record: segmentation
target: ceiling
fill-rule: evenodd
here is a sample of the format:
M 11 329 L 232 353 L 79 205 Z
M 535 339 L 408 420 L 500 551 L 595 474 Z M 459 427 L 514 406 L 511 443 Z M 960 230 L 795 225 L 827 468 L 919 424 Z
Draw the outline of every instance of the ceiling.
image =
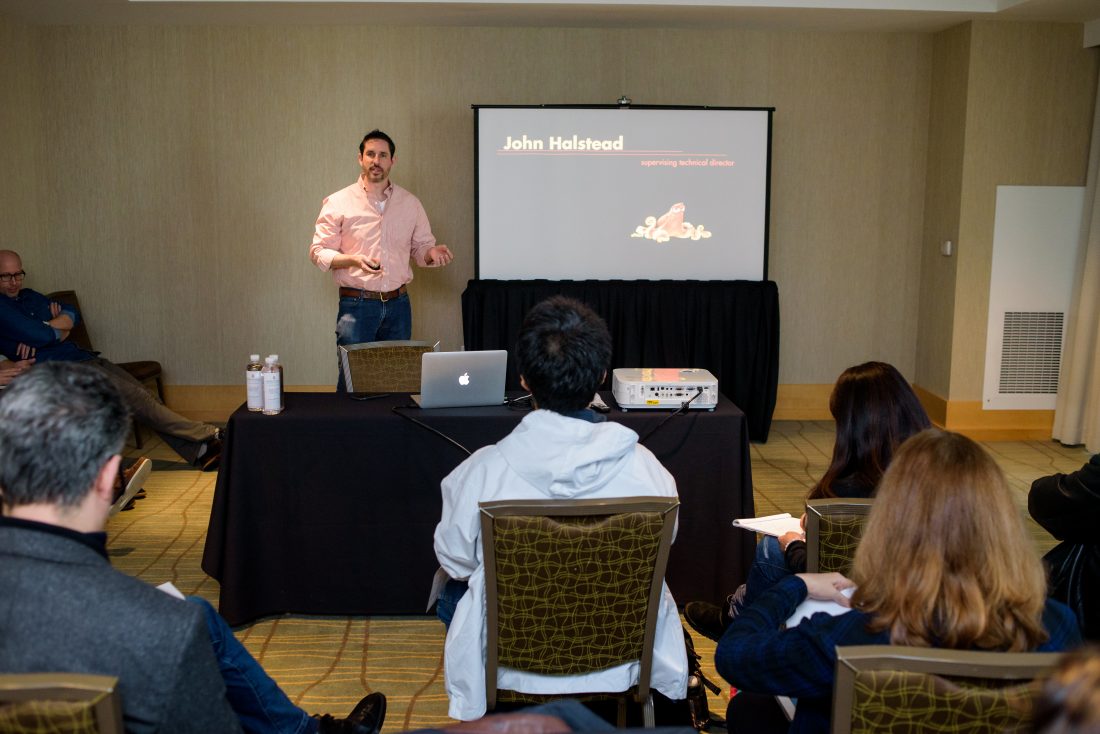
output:
M 0 14 L 31 24 L 54 25 L 176 24 L 189 25 L 301 25 L 358 24 L 453 26 L 520 26 L 666 28 L 723 28 L 887 32 L 935 32 L 972 19 L 1017 20 L 1090 23 L 1085 34 L 1100 33 L 1100 0 L 692 0 L 682 3 L 647 0 L 586 0 L 523 2 L 460 2 L 455 0 L 378 2 L 297 0 L 0 0 Z

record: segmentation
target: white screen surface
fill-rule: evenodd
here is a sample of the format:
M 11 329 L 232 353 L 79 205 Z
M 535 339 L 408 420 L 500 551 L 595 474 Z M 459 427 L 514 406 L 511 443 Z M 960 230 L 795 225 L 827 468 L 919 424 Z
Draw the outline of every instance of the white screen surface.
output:
M 770 110 L 477 107 L 478 278 L 488 279 L 763 280 L 766 276 L 766 262 Z

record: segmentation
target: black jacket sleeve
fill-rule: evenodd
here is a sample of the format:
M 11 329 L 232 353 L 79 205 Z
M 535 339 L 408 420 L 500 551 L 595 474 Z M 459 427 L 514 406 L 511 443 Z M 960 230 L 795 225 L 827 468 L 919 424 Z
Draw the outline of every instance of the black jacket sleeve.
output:
M 1058 539 L 1075 543 L 1096 543 L 1100 535 L 1100 454 L 1096 454 L 1079 470 L 1070 474 L 1056 474 L 1038 479 L 1033 483 L 1028 496 L 1028 508 L 1031 515 L 1039 524 Z

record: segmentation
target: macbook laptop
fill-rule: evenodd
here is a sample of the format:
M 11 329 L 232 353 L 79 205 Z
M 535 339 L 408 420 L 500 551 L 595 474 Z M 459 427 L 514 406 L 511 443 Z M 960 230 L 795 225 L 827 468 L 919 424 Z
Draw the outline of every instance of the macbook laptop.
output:
M 499 405 L 504 402 L 507 353 L 504 349 L 484 351 L 433 352 L 422 353 L 421 394 L 411 396 L 421 408 L 442 408 Z

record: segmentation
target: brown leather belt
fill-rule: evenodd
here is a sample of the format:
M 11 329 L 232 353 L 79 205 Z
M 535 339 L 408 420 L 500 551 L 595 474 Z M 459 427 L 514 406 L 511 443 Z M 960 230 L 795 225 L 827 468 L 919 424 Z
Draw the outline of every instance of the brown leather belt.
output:
M 388 301 L 408 292 L 405 284 L 396 289 L 391 291 L 383 292 L 372 291 L 346 287 L 339 287 L 339 295 L 342 297 L 349 297 L 373 300 Z

